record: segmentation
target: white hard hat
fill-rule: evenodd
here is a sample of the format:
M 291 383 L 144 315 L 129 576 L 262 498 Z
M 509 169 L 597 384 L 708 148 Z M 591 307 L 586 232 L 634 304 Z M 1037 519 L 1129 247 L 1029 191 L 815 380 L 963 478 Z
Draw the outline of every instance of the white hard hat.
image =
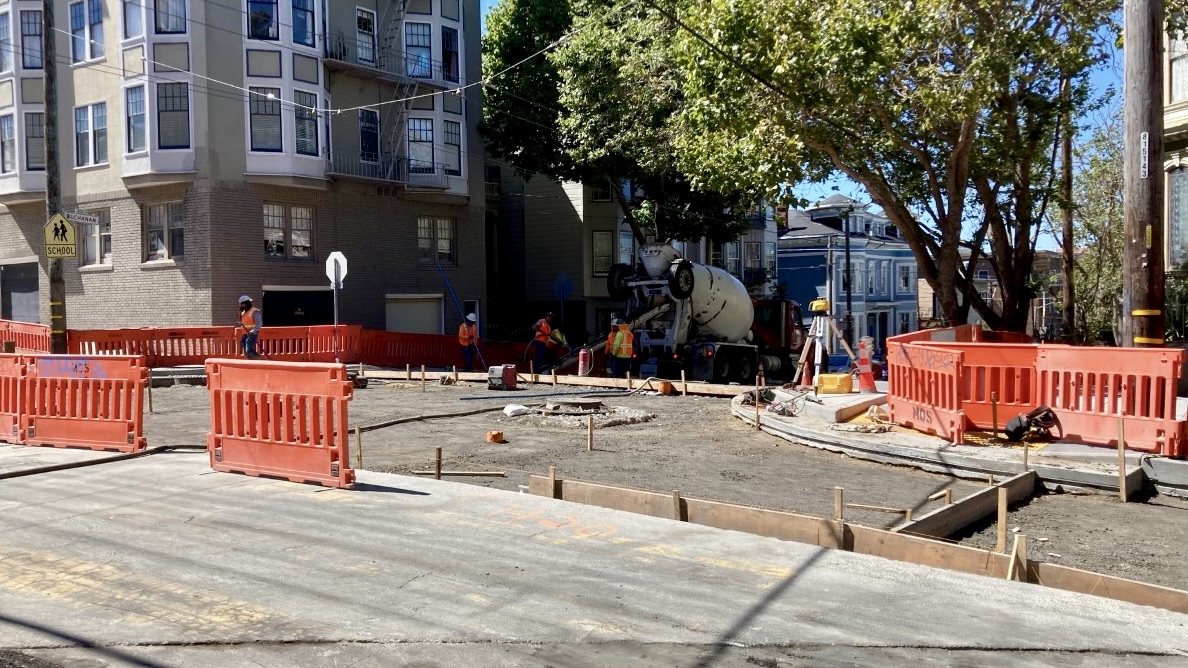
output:
M 241 295 L 239 298 L 239 303 L 246 303 L 251 301 L 251 300 L 250 296 L 246 295 Z
M 473 313 L 471 313 L 466 316 L 467 320 L 471 322 L 476 322 L 477 320 L 477 316 Z

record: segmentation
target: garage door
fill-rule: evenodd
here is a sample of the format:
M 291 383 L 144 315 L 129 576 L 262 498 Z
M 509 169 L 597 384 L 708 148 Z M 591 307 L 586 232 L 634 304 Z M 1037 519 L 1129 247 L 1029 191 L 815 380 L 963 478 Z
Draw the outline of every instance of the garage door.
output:
M 40 319 L 39 310 L 38 263 L 0 265 L 0 319 L 37 323 Z
M 409 296 L 388 296 L 386 302 L 386 331 L 397 332 L 431 334 L 444 334 L 443 311 L 443 295 L 411 295 Z

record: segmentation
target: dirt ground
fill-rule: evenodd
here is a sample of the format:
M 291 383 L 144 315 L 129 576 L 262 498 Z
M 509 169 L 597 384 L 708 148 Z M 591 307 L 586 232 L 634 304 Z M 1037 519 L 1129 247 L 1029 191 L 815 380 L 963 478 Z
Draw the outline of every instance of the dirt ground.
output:
M 364 469 L 400 473 L 433 468 L 434 446 L 443 447 L 443 470 L 504 471 L 508 477 L 459 477 L 454 480 L 517 492 L 531 474 L 545 475 L 550 465 L 558 466 L 558 477 L 664 492 L 679 490 L 682 495 L 832 517 L 834 485 L 844 487 L 847 502 L 912 509 L 917 515 L 937 507 L 927 496 L 951 486 L 954 498 L 965 496 L 986 484 L 894 466 L 871 463 L 799 445 L 756 431 L 730 416 L 728 400 L 702 397 L 598 396 L 613 413 L 596 417 L 594 452 L 587 452 L 586 417 L 531 414 L 512 418 L 498 410 L 477 415 L 416 421 L 363 433 Z M 1029 536 L 1031 558 L 1188 590 L 1187 568 L 1188 503 L 1160 496 L 1143 503 L 1120 504 L 1114 496 L 1065 494 L 1038 496 L 1011 511 L 1010 524 Z M 602 392 L 583 388 L 538 386 L 516 392 L 493 392 L 478 384 L 452 386 L 373 382 L 370 388 L 357 391 L 350 407 L 350 425 L 373 425 L 394 419 L 504 407 L 509 404 L 535 405 Z M 206 388 L 181 386 L 155 389 L 155 413 L 145 420 L 150 445 L 204 443 L 209 417 Z M 848 521 L 882 527 L 897 525 L 900 516 L 847 509 Z M 971 528 L 963 543 L 983 548 L 993 547 L 997 530 L 992 522 Z M 487 431 L 503 431 L 506 443 L 486 443 Z

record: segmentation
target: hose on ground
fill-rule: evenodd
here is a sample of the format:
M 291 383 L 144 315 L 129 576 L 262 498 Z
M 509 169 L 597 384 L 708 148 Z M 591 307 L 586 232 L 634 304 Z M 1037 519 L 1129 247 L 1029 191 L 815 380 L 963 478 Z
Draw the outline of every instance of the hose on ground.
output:
M 170 446 L 159 446 L 147 449 L 139 452 L 127 453 L 112 456 L 89 460 L 52 465 L 0 473 L 0 480 L 9 479 L 86 467 L 138 458 L 149 455 L 182 450 L 207 451 L 207 446 L 187 445 L 174 445 Z

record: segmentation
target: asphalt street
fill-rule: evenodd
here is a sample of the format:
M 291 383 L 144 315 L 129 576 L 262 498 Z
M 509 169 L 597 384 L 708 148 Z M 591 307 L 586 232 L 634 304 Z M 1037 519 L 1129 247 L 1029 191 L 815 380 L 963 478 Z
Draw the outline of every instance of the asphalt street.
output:
M 0 648 L 67 666 L 255 666 L 520 665 L 541 666 L 854 665 L 920 663 L 927 665 L 1187 665 L 1188 616 L 1030 585 L 971 576 L 787 542 L 451 482 L 362 472 L 358 490 L 345 491 L 210 471 L 204 452 L 167 452 L 142 458 L 0 481 Z M 44 465 L 79 458 L 67 452 L 0 445 L 0 471 L 15 456 Z

